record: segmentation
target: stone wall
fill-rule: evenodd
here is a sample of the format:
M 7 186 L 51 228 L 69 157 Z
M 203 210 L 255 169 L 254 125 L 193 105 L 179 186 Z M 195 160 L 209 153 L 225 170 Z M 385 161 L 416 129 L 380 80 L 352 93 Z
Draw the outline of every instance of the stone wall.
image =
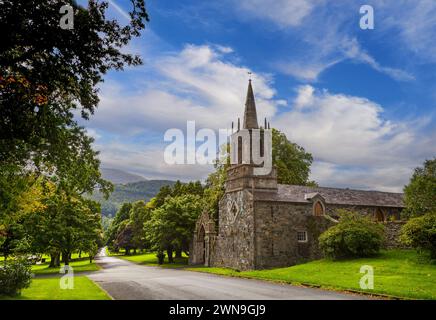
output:
M 405 221 L 390 221 L 384 223 L 385 231 L 385 241 L 384 248 L 389 249 L 403 248 L 407 248 L 408 247 L 404 245 L 399 242 L 399 237 L 402 226 L 407 222 Z
M 335 220 L 328 217 L 338 217 L 337 210 L 342 209 L 356 212 L 374 219 L 375 207 L 336 205 L 325 204 L 326 216 L 315 216 L 313 212 L 313 202 L 299 203 L 259 200 L 255 201 L 251 192 L 246 189 L 226 193 L 219 203 L 219 228 L 216 235 L 209 229 L 210 236 L 205 238 L 204 244 L 200 242 L 195 243 L 198 247 L 193 250 L 200 253 L 200 259 L 193 258 L 191 263 L 198 263 L 204 259 L 206 265 L 221 267 L 227 267 L 242 270 L 289 266 L 311 260 L 322 258 L 322 253 L 319 248 L 318 241 L 320 234 L 335 224 Z M 386 248 L 396 248 L 401 247 L 397 240 L 399 232 L 404 222 L 398 221 L 384 222 L 386 233 Z M 400 212 L 395 209 L 385 209 L 387 219 L 397 218 Z M 296 235 L 300 231 L 307 231 L 307 242 L 299 242 Z M 203 258 L 203 248 L 205 249 Z
M 337 212 L 341 209 L 349 211 L 357 212 L 371 219 L 375 219 L 375 211 L 377 207 L 371 206 L 353 206 L 347 205 L 327 204 L 326 207 L 326 213 L 333 217 L 338 218 Z M 401 212 L 399 208 L 391 208 L 387 207 L 382 209 L 384 214 L 387 221 L 396 220 L 400 220 L 400 214 Z
M 254 269 L 254 226 L 253 203 L 252 194 L 246 190 L 241 191 L 226 193 L 219 203 L 219 231 L 215 242 L 211 260 L 211 266 L 228 267 L 241 270 Z
M 322 255 L 318 247 L 318 238 L 321 233 L 335 223 L 323 216 L 312 216 L 312 203 L 304 204 L 265 202 L 255 202 L 255 237 L 256 247 L 255 268 L 258 269 L 274 267 L 289 266 L 306 261 L 320 258 Z M 297 235 L 299 231 L 307 231 L 307 242 L 298 242 Z

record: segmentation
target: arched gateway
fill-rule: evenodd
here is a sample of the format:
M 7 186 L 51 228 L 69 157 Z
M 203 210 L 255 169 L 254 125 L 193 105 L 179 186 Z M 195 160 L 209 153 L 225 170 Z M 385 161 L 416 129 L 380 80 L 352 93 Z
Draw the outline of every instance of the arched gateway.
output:
M 196 223 L 192 247 L 190 251 L 190 264 L 203 264 L 206 266 L 210 265 L 211 258 L 211 254 L 215 243 L 216 233 L 215 228 L 215 224 L 214 220 L 210 217 L 207 211 L 204 211 L 199 218 Z

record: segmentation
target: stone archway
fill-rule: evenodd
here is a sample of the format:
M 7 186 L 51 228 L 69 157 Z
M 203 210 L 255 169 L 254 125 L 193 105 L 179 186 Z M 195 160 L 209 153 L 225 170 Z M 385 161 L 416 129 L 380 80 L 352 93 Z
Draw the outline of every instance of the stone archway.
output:
M 206 258 L 206 249 L 205 232 L 204 225 L 202 225 L 198 234 L 197 238 L 199 253 L 198 259 L 199 257 L 198 263 L 201 264 L 205 264 Z
M 215 223 L 213 219 L 209 216 L 208 212 L 204 211 L 197 220 L 192 243 L 192 247 L 190 251 L 189 264 L 204 264 L 205 266 L 209 266 L 213 259 L 213 251 L 215 243 L 216 234 L 215 227 Z

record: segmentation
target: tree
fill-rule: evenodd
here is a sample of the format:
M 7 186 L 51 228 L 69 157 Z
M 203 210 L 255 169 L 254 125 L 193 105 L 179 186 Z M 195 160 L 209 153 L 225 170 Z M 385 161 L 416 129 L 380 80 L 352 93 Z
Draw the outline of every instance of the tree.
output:
M 108 6 L 106 1 L 88 0 L 88 8 L 81 7 L 74 1 L 55 1 L 47 0 L 39 1 L 37 6 L 34 1 L 20 1 L 6 0 L 0 2 L 0 28 L 2 32 L 0 56 L 0 163 L 23 165 L 31 161 L 36 166 L 43 164 L 56 166 L 56 174 L 62 176 L 64 169 L 69 169 L 64 162 L 71 155 L 78 156 L 74 151 L 74 141 L 82 141 L 86 144 L 84 131 L 75 122 L 72 111 L 80 109 L 82 117 L 86 119 L 93 113 L 99 101 L 97 84 L 101 82 L 105 73 L 111 69 L 122 70 L 125 65 L 138 65 L 142 62 L 139 57 L 121 52 L 122 48 L 128 44 L 132 38 L 138 36 L 148 20 L 144 0 L 131 0 L 131 22 L 123 27 L 115 20 L 107 20 L 105 12 Z M 62 30 L 59 25 L 60 17 L 59 10 L 61 6 L 68 3 L 74 8 L 74 28 L 70 30 Z M 71 146 L 72 152 L 65 145 Z
M 138 201 L 132 204 L 132 208 L 130 212 L 129 220 L 132 230 L 132 239 L 133 249 L 137 248 L 141 250 L 149 246 L 147 245 L 143 230 L 145 221 L 147 221 L 150 219 L 151 211 L 147 207 L 144 201 Z
M 132 204 L 130 203 L 123 203 L 119 210 L 117 212 L 105 236 L 107 245 L 113 248 L 115 248 L 114 243 L 117 237 L 120 230 L 120 226 L 123 221 L 129 220 L 130 216 L 130 212 L 132 208 Z
M 125 220 L 121 222 L 119 226 L 118 231 L 114 244 L 116 248 L 124 248 L 125 250 L 125 254 L 128 255 L 130 254 L 130 249 L 134 248 L 133 237 L 133 231 L 132 226 L 129 222 L 129 220 Z
M 99 204 L 91 200 L 76 195 L 72 196 L 60 189 L 56 189 L 48 193 L 43 200 L 44 206 L 39 210 L 30 213 L 25 219 L 23 224 L 31 244 L 31 251 L 35 253 L 48 253 L 51 257 L 51 267 L 59 266 L 61 253 L 64 264 L 68 266 L 71 253 L 76 250 L 91 251 L 97 246 L 102 235 L 101 218 Z
M 422 215 L 431 212 L 436 212 L 436 158 L 425 161 L 423 167 L 416 168 L 412 176 L 408 185 L 404 189 L 405 196 L 404 199 L 406 208 L 405 211 L 406 215 L 413 217 Z
M 145 236 L 152 245 L 155 250 L 160 251 L 167 250 L 169 262 L 173 262 L 173 251 L 179 249 L 188 252 L 190 243 L 195 226 L 196 221 L 203 208 L 203 204 L 199 195 L 186 194 L 178 196 L 166 198 L 166 202 L 160 207 L 152 211 L 150 220 L 146 221 L 144 225 Z
M 422 250 L 429 251 L 432 259 L 436 259 L 436 212 L 432 212 L 424 215 L 412 218 L 403 226 L 400 237 L 400 241 L 406 245 Z
M 278 183 L 282 184 L 305 185 L 314 185 L 315 183 L 309 180 L 310 169 L 313 159 L 311 154 L 306 152 L 304 148 L 288 140 L 285 134 L 276 129 L 272 129 L 272 153 L 273 163 L 277 169 L 277 173 Z

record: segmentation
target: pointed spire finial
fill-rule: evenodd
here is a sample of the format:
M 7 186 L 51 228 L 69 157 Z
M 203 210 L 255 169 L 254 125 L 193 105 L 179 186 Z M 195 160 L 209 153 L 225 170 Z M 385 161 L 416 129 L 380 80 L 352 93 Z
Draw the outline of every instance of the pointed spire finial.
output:
M 251 78 L 249 81 L 246 99 L 244 115 L 243 124 L 243 128 L 246 129 L 257 129 L 259 128 L 257 120 L 257 114 L 255 102 L 254 95 L 251 82 Z

